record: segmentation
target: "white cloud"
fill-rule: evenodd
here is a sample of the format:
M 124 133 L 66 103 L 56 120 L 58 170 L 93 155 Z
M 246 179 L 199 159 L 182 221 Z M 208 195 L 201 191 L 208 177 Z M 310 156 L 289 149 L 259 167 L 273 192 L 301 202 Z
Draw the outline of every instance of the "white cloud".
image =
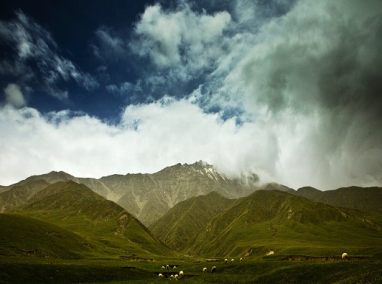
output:
M 322 142 L 315 119 L 291 114 L 284 114 L 279 123 L 269 119 L 246 122 L 238 126 L 233 119 L 223 121 L 218 114 L 207 114 L 194 103 L 194 98 L 177 100 L 168 97 L 158 102 L 144 105 L 131 105 L 125 108 L 119 125 L 109 125 L 96 118 L 64 111 L 44 116 L 32 108 L 17 109 L 5 107 L 0 110 L 0 169 L 1 175 L 0 184 L 10 184 L 34 174 L 40 174 L 54 170 L 62 170 L 74 175 L 84 177 L 98 177 L 117 173 L 122 174 L 138 172 L 155 172 L 167 166 L 179 163 L 192 163 L 201 159 L 213 164 L 221 171 L 231 176 L 254 172 L 260 174 L 261 181 L 277 181 L 295 188 L 305 185 L 310 185 L 325 189 L 348 185 L 369 185 L 382 184 L 377 172 L 366 168 L 364 162 L 380 161 L 382 152 L 376 148 L 351 156 L 347 151 L 350 141 L 345 142 L 343 156 L 324 154 L 312 141 L 312 136 Z
M 10 51 L 7 57 L 0 58 L 0 70 L 1 74 L 15 76 L 18 81 L 22 82 L 27 86 L 40 84 L 40 87 L 50 95 L 62 100 L 68 100 L 68 92 L 58 87 L 59 83 L 73 80 L 83 87 L 88 90 L 93 90 L 99 86 L 98 82 L 89 74 L 81 71 L 69 60 L 59 55 L 59 51 L 57 45 L 48 31 L 35 22 L 22 12 L 18 12 L 16 19 L 8 21 L 0 21 L 0 38 Z
M 10 83 L 7 86 L 4 90 L 5 97 L 6 101 L 7 104 L 12 106 L 18 108 L 22 107 L 26 105 L 26 100 L 20 88 L 17 84 Z
M 132 50 L 142 56 L 149 56 L 158 68 L 179 67 L 179 64 L 186 64 L 189 71 L 197 71 L 208 66 L 212 62 L 218 58 L 221 53 L 221 43 L 219 40 L 231 22 L 231 18 L 229 13 L 224 11 L 211 15 L 205 13 L 199 14 L 193 12 L 187 4 L 183 3 L 177 11 L 164 11 L 160 5 L 149 6 L 142 15 L 140 21 L 136 24 L 135 31 L 137 38 L 131 45 Z
M 191 163 L 202 159 L 214 164 L 223 171 L 232 175 L 256 170 L 262 164 L 267 164 L 264 170 L 274 174 L 274 163 L 276 151 L 271 150 L 277 143 L 274 136 L 264 132 L 258 126 L 249 124 L 238 127 L 233 120 L 222 121 L 218 115 L 204 113 L 199 107 L 188 100 L 174 100 L 169 98 L 160 102 L 144 105 L 128 106 L 123 113 L 121 123 L 116 126 L 112 126 L 86 115 L 76 115 L 66 112 L 51 113 L 46 116 L 31 108 L 16 109 L 7 107 L 2 108 L 0 112 L 0 167 L 1 177 L 0 184 L 10 184 L 33 174 L 39 174 L 54 170 L 63 170 L 73 175 L 98 177 L 105 175 L 118 173 L 125 174 L 131 172 L 154 172 L 167 166 L 181 162 Z

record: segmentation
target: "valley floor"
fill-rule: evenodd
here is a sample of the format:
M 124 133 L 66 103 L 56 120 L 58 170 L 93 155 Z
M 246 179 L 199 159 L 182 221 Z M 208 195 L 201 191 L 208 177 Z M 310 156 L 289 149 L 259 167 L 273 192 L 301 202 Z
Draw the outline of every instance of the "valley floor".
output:
M 232 263 L 225 264 L 221 261 L 208 262 L 204 259 L 192 259 L 188 258 L 168 259 L 138 260 L 98 259 L 76 260 L 55 260 L 33 257 L 16 258 L 12 257 L 0 257 L 0 283 L 104 283 L 162 283 L 170 281 L 169 275 L 179 273 L 180 269 L 185 273 L 183 278 L 178 282 L 191 283 L 382 283 L 382 259 L 366 258 L 361 259 L 351 258 L 345 261 L 335 258 L 298 261 L 284 260 L 280 256 L 272 259 L 245 259 L 240 263 L 237 259 Z M 162 270 L 161 265 L 178 266 L 175 270 Z M 212 266 L 217 266 L 217 271 L 215 275 L 210 272 Z M 203 267 L 208 267 L 208 273 L 202 274 Z M 157 273 L 162 273 L 166 277 L 159 279 Z

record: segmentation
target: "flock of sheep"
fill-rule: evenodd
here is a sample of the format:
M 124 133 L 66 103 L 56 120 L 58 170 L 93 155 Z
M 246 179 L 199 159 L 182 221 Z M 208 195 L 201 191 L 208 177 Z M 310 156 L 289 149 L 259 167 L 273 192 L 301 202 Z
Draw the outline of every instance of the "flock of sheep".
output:
M 184 276 L 184 272 L 182 271 L 180 271 L 179 274 L 171 274 L 170 276 L 170 280 L 172 280 L 176 281 Z M 164 266 L 164 264 L 161 268 L 164 270 L 170 270 L 170 266 L 168 265 Z M 211 273 L 216 273 L 216 266 L 212 266 L 211 271 Z M 202 270 L 203 274 L 207 273 L 208 270 L 207 267 L 204 267 Z M 165 276 L 161 273 L 159 273 L 158 276 L 159 278 L 163 278 Z M 225 259 L 224 262 L 226 264 L 228 263 L 228 259 Z M 174 266 L 171 268 L 174 270 L 178 267 Z M 231 262 L 231 263 L 235 261 L 234 260 L 232 257 Z M 244 259 L 240 258 L 240 262 L 241 261 Z
M 181 278 L 184 277 L 184 272 L 180 270 L 179 274 L 171 274 L 170 276 L 170 280 L 172 280 L 176 281 Z M 347 253 L 343 253 L 341 257 L 344 261 L 345 260 L 348 258 L 348 254 Z M 170 270 L 170 266 L 168 265 L 160 267 L 164 270 Z M 212 266 L 211 271 L 211 273 L 216 273 L 216 266 Z M 207 273 L 208 269 L 205 266 L 202 270 L 203 274 Z M 159 273 L 158 276 L 159 278 L 163 278 L 165 276 L 161 273 Z M 225 259 L 224 262 L 226 264 L 228 263 L 228 259 Z M 234 261 L 233 257 L 231 260 L 231 263 L 235 262 Z M 172 269 L 174 270 L 178 267 L 174 266 L 173 267 Z M 240 262 L 244 259 L 240 258 Z

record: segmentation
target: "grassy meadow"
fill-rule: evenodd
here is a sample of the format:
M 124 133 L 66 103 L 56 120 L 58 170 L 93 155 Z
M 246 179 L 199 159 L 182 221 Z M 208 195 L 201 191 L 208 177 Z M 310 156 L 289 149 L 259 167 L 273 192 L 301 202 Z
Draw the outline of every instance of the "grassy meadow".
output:
M 295 261 L 281 260 L 283 256 L 276 256 L 264 258 L 246 258 L 241 262 L 237 259 L 232 263 L 225 264 L 221 261 L 208 262 L 204 259 L 182 258 L 159 258 L 151 260 L 139 259 L 93 259 L 67 260 L 49 259 L 32 256 L 21 258 L 9 258 L 0 257 L 0 283 L 116 283 L 162 283 L 170 281 L 169 275 L 177 273 L 182 269 L 185 273 L 183 278 L 179 279 L 179 282 L 190 283 L 382 283 L 382 259 L 371 258 L 340 260 L 339 257 L 325 261 L 321 259 L 301 261 Z M 160 267 L 167 264 L 177 266 L 176 270 L 165 271 Z M 211 266 L 217 266 L 217 274 L 210 274 Z M 208 267 L 208 273 L 202 274 L 203 267 Z M 161 272 L 166 276 L 161 279 L 156 275 Z

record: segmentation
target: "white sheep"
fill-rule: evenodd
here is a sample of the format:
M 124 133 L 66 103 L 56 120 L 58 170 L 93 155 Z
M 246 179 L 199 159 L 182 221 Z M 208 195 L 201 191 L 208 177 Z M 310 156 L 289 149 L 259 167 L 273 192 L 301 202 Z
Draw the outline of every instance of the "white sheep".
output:
M 347 253 L 343 253 L 342 256 L 343 261 L 344 260 L 348 258 L 348 254 Z
M 216 266 L 213 266 L 211 269 L 211 273 L 216 273 Z
M 234 262 L 234 259 L 232 257 L 231 262 Z
M 184 276 L 184 272 L 182 271 L 180 271 L 179 274 L 180 277 L 183 277 Z
M 244 258 L 240 258 L 240 263 L 243 259 Z
M 207 267 L 204 267 L 203 269 L 203 273 L 204 275 L 207 271 Z
M 225 264 L 227 264 L 228 260 L 229 259 L 225 259 Z
M 169 265 L 166 265 L 166 269 L 169 270 Z
M 173 270 L 177 269 L 176 268 L 176 266 L 173 266 Z
M 166 269 L 164 265 L 162 265 L 161 269 L 165 270 Z
M 161 273 L 159 273 L 158 276 L 159 278 L 163 278 L 163 274 Z
M 178 279 L 178 274 L 175 274 L 174 278 L 176 282 Z
M 171 274 L 170 279 L 170 281 L 174 280 L 174 276 L 175 275 Z

